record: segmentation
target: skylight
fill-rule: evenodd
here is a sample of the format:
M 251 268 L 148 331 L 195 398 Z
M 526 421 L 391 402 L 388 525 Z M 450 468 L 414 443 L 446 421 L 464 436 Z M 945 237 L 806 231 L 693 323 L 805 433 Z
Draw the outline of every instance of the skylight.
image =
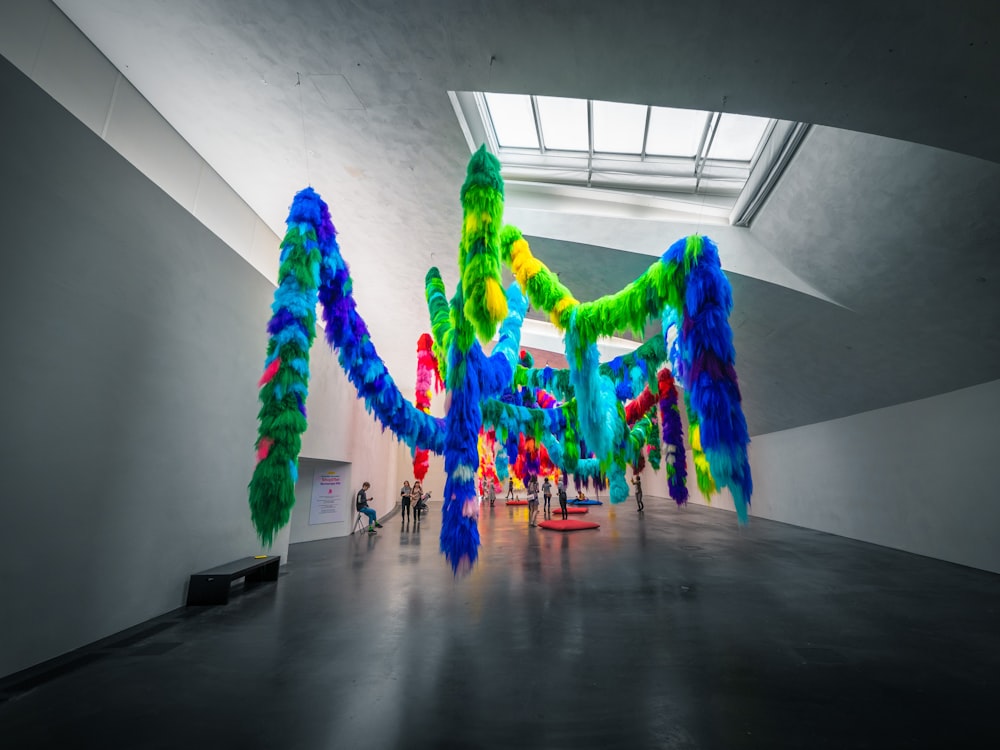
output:
M 646 153 L 653 155 L 673 156 L 694 158 L 698 152 L 712 114 L 704 111 L 675 109 L 652 106 L 646 148 Z
M 646 106 L 600 101 L 593 101 L 593 111 L 594 150 L 600 152 L 630 154 L 638 155 L 642 153 L 647 110 Z
M 752 159 L 768 125 L 768 120 L 761 118 L 731 114 L 722 114 L 711 147 L 707 155 L 711 158 L 744 161 L 748 162 Z
M 747 224 L 808 129 L 807 125 L 744 115 L 595 100 L 512 94 L 472 92 L 449 92 L 471 148 L 485 142 L 501 160 L 505 182 L 559 186 L 569 189 L 588 188 L 614 192 L 628 200 L 666 200 L 678 205 L 694 205 L 690 196 L 697 195 L 701 211 L 709 199 L 715 211 L 730 212 L 730 222 Z
M 529 96 L 486 93 L 485 97 L 490 113 L 498 142 L 501 147 L 525 148 L 538 148 L 539 144 L 531 99 Z
M 589 151 L 589 134 L 587 104 L 586 100 L 538 96 L 536 98 L 545 149 L 580 151 Z

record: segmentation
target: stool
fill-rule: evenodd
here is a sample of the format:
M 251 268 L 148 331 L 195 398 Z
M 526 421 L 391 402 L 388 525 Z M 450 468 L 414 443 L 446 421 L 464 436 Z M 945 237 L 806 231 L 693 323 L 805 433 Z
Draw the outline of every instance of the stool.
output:
M 354 526 L 352 530 L 352 534 L 358 531 L 367 532 L 369 523 L 369 519 L 364 513 L 358 512 Z

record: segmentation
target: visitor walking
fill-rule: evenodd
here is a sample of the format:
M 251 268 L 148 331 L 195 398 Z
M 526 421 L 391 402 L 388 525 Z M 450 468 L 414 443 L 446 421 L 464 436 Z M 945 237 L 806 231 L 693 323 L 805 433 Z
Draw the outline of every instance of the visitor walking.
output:
M 632 483 L 635 487 L 635 491 L 638 508 L 637 507 L 638 512 L 642 512 L 644 510 L 643 497 L 643 493 L 641 483 L 641 477 L 637 475 L 633 475 Z

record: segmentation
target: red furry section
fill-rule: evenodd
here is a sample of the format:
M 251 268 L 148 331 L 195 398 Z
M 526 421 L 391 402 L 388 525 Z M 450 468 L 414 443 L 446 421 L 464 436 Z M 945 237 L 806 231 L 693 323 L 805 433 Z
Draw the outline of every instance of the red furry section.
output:
M 271 438 L 265 436 L 260 439 L 257 449 L 257 462 L 263 461 L 269 454 L 270 449 L 274 442 Z
M 265 370 L 258 383 L 258 387 L 261 387 L 274 378 L 278 371 L 281 365 L 281 360 L 279 357 L 275 357 Z
M 666 397 L 675 386 L 671 371 L 667 368 L 662 368 L 658 374 L 658 394 L 653 394 L 647 386 L 639 396 L 627 404 L 625 408 L 627 425 L 631 426 L 645 415 L 653 406 Z

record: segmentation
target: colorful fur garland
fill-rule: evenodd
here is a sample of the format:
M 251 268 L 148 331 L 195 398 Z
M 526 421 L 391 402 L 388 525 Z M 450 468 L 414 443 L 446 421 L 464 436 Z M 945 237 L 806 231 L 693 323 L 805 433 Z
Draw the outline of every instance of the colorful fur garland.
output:
M 493 338 L 497 324 L 507 316 L 506 298 L 501 285 L 501 274 L 499 240 L 503 211 L 503 182 L 500 176 L 500 163 L 493 155 L 482 146 L 471 158 L 467 168 L 467 176 L 461 191 L 461 200 L 464 212 L 462 237 L 459 248 L 459 262 L 464 300 L 464 313 L 483 342 Z
M 249 487 L 249 500 L 252 521 L 262 542 L 269 548 L 277 531 L 287 523 L 295 501 L 294 490 L 302 434 L 307 428 L 305 405 L 308 387 L 310 349 L 315 336 L 315 312 L 323 249 L 333 239 L 333 228 L 326 205 L 310 187 L 295 195 L 289 214 L 287 232 L 282 243 L 278 285 L 272 306 L 273 314 L 268 324 L 269 337 L 264 373 L 260 380 L 259 435 L 256 444 L 257 462 Z
M 647 415 L 652 423 L 646 446 L 648 461 L 654 472 L 660 469 L 662 458 L 661 441 L 661 437 L 655 411 Z
M 367 409 L 408 446 L 444 453 L 446 476 L 440 547 L 456 572 L 475 563 L 479 543 L 474 479 L 481 462 L 476 440 L 484 424 L 495 428 L 497 479 L 518 463 L 524 471 L 568 472 L 609 487 L 612 503 L 627 498 L 626 461 L 642 461 L 648 447 L 651 464 L 659 450 L 659 430 L 647 413 L 659 398 L 671 495 L 678 503 L 686 499 L 684 455 L 677 390 L 662 364 L 667 358 L 684 389 L 698 486 L 707 494 L 728 486 L 743 521 L 752 490 L 747 449 L 749 437 L 742 411 L 728 316 L 733 300 L 713 242 L 697 235 L 675 243 L 636 280 L 617 293 L 582 304 L 532 252 L 518 229 L 503 225 L 503 182 L 498 161 L 483 148 L 472 155 L 462 192 L 463 220 L 459 254 L 460 284 L 449 302 L 439 271 L 431 269 L 424 280 L 433 341 L 422 339 L 419 357 L 437 360 L 437 371 L 447 384 L 451 403 L 444 421 L 428 415 L 429 368 L 418 369 L 417 407 L 403 398 L 371 343 L 368 329 L 356 310 L 347 266 L 340 254 L 326 206 L 310 188 L 297 195 L 289 219 L 261 389 L 261 429 L 256 446 L 259 460 L 250 489 L 252 514 L 260 536 L 268 543 L 287 518 L 292 502 L 298 452 L 305 423 L 309 347 L 315 334 L 315 300 L 322 302 L 327 338 Z M 569 370 L 534 369 L 529 356 L 518 363 L 519 334 L 527 303 L 524 294 L 563 331 Z M 600 365 L 596 340 L 622 330 L 641 331 L 649 320 L 658 317 L 678 334 L 668 351 L 666 335 L 655 337 L 631 354 Z M 507 263 L 519 285 L 502 292 L 500 266 Z M 501 322 L 500 340 L 488 358 L 476 338 L 490 339 Z
M 668 307 L 681 321 L 678 343 L 680 361 L 678 370 L 705 431 L 704 461 L 719 473 L 712 484 L 730 487 L 740 522 L 745 521 L 752 488 L 747 451 L 748 437 L 733 365 L 732 333 L 727 320 L 732 302 L 730 288 L 719 263 L 717 249 L 712 241 L 697 235 L 676 242 L 637 279 L 620 292 L 589 303 L 578 303 L 541 262 L 534 258 L 519 231 L 507 227 L 500 234 L 501 252 L 533 304 L 549 312 L 558 326 L 566 329 L 567 359 L 581 417 L 580 425 L 583 436 L 598 447 L 623 443 L 616 435 L 600 435 L 594 412 L 605 398 L 598 380 L 585 372 L 590 366 L 587 348 L 601 336 L 609 336 L 621 330 L 642 331 L 648 319 L 663 315 Z M 574 377 L 574 368 L 585 373 L 576 378 L 589 386 L 582 392 Z M 615 474 L 609 475 L 614 502 Z M 610 395 L 616 394 L 612 384 Z
M 676 387 L 670 387 L 665 395 L 661 395 L 661 399 L 659 404 L 663 441 L 668 450 L 667 464 L 668 484 L 668 491 L 671 498 L 680 506 L 688 500 L 688 492 L 686 484 L 686 455 L 683 437 L 683 428 L 681 420 L 678 393 Z
M 750 440 L 741 405 L 741 397 L 735 369 L 735 354 L 728 318 L 732 308 L 732 290 L 721 268 L 716 244 L 707 238 L 696 236 L 675 243 L 663 256 L 671 261 L 683 264 L 687 270 L 682 320 L 678 336 L 678 348 L 684 365 L 681 375 L 686 396 L 698 417 L 698 435 L 715 487 L 729 487 L 739 520 L 746 523 L 752 487 L 747 447 Z M 692 442 L 696 430 L 692 426 Z
M 441 391 L 444 386 L 437 367 L 437 361 L 433 351 L 433 338 L 425 332 L 418 340 L 417 347 L 417 365 L 415 403 L 417 409 L 427 414 L 430 413 L 432 391 Z M 421 481 L 425 479 L 429 466 L 429 451 L 425 448 L 413 447 L 413 473 L 416 480 Z
M 470 160 L 465 183 L 462 188 L 463 226 L 459 263 L 462 280 L 451 302 L 453 334 L 449 352 L 448 380 L 451 402 L 446 419 L 445 469 L 447 476 L 444 494 L 440 547 L 455 572 L 472 567 L 478 555 L 479 537 L 476 521 L 478 508 L 473 481 L 478 464 L 477 435 L 483 423 L 481 400 L 499 395 L 511 382 L 519 346 L 520 326 L 528 304 L 513 285 L 505 297 L 499 283 L 499 249 L 497 237 L 502 216 L 503 188 L 499 162 L 482 147 Z M 484 355 L 475 335 L 491 338 L 497 323 L 506 316 L 511 320 L 502 328 L 501 337 L 490 359 Z

